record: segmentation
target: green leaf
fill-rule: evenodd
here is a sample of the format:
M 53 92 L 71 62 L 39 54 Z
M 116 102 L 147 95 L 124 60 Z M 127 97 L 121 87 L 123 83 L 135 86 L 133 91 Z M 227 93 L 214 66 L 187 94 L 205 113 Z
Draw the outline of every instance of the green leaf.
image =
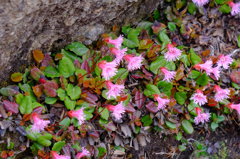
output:
M 187 98 L 187 92 L 178 92 L 176 93 L 175 94 L 175 98 L 178 104 L 182 105 L 186 103 L 185 102 Z
M 165 44 L 171 43 L 171 41 L 167 34 L 166 35 L 166 30 L 162 30 L 162 32 L 161 30 L 158 36 L 160 40 L 162 43 L 167 43 Z
M 65 127 L 66 128 L 70 125 L 71 121 L 70 118 L 66 117 L 58 124 L 61 126 Z
M 219 10 L 220 12 L 225 13 L 227 14 L 231 12 L 231 7 L 229 5 L 225 4 L 221 6 L 220 5 Z
M 62 147 L 65 146 L 66 142 L 65 144 L 65 141 L 59 141 L 55 143 L 52 148 L 52 151 L 57 151 L 57 152 L 61 151 Z
M 146 85 L 146 89 L 150 91 L 151 93 L 151 95 L 156 94 L 160 94 L 160 92 L 157 86 L 151 84 L 147 84 L 149 85 Z
M 221 5 L 222 4 L 223 4 L 229 1 L 230 0 L 215 0 L 216 3 Z
M 33 102 L 36 101 L 37 101 L 36 96 L 35 96 L 31 87 L 29 84 L 23 84 L 19 83 L 19 85 L 18 85 L 20 89 L 24 91 L 26 93 L 27 91 L 30 95 L 31 99 Z
M 237 44 L 240 49 L 240 35 L 238 35 L 237 38 Z
M 70 44 L 65 47 L 66 50 L 69 50 L 75 53 L 76 55 L 81 56 L 87 53 L 89 49 L 84 45 L 82 43 L 78 42 L 74 42 Z
M 64 101 L 64 103 L 67 109 L 72 110 L 75 108 L 76 102 L 77 101 L 73 101 L 67 96 Z
M 190 50 L 190 59 L 193 65 L 195 65 L 201 62 L 202 61 L 200 57 L 196 54 L 192 48 Z
M 208 84 L 208 77 L 206 73 L 204 73 L 199 77 L 197 78 L 196 83 L 199 85 L 204 86 Z
M 57 98 L 50 97 L 46 97 L 45 99 L 45 103 L 48 104 L 52 104 L 56 103 L 57 99 Z
M 93 116 L 92 113 L 88 112 L 89 111 L 84 110 L 84 112 L 86 120 L 90 120 Z
M 44 71 L 45 76 L 52 78 L 59 77 L 60 75 L 58 71 L 55 67 L 51 66 L 47 66 L 45 70 Z
M 165 122 L 165 123 L 168 128 L 172 129 L 176 129 L 177 128 L 176 124 L 168 121 Z
M 182 133 L 180 132 L 178 133 L 177 134 L 175 137 L 177 141 L 180 141 L 182 138 Z
M 142 122 L 144 127 L 146 126 L 150 126 L 152 123 L 153 122 L 151 117 L 149 116 L 151 115 L 144 115 L 146 116 L 142 117 L 141 122 Z
M 43 136 L 39 136 L 41 137 L 38 137 L 37 141 L 39 144 L 44 146 L 47 147 L 51 145 L 51 141 L 47 139 Z
M 232 82 L 231 83 L 232 87 L 234 87 L 236 89 L 240 89 L 240 85 L 236 83 Z
M 107 150 L 103 147 L 99 147 L 97 148 L 98 150 L 98 158 L 103 158 L 106 154 Z
M 190 78 L 195 79 L 199 77 L 201 73 L 199 71 L 193 70 L 192 70 L 188 76 L 188 78 Z
M 128 32 L 127 38 L 128 39 L 124 38 L 123 45 L 129 48 L 134 48 L 139 46 L 139 41 L 138 37 L 140 33 L 141 29 L 137 28 L 139 29 L 133 29 L 131 28 Z
M 167 62 L 164 57 L 165 56 L 159 56 L 157 59 L 150 64 L 150 71 L 151 71 L 155 74 L 157 74 L 159 71 L 160 67 L 165 67 L 170 70 L 175 70 L 176 68 L 176 67 L 175 63 L 171 61 L 172 62 Z
M 180 61 L 183 62 L 184 66 L 187 67 L 191 65 L 187 55 L 186 54 L 182 54 L 180 58 Z
M 61 101 L 65 101 L 64 100 L 67 95 L 65 91 L 66 90 L 64 90 L 61 88 L 60 87 L 57 91 L 57 94 Z
M 109 112 L 108 109 L 100 107 L 99 106 L 98 112 L 100 113 L 101 111 L 100 117 L 104 119 L 104 120 L 108 120 L 109 116 Z M 103 109 L 104 109 L 104 110 L 103 111 Z
M 192 134 L 194 130 L 192 125 L 188 120 L 184 119 L 182 122 L 182 127 L 184 131 L 188 134 Z
M 176 31 L 177 28 L 176 27 L 175 23 L 171 22 L 168 22 L 168 26 L 169 30 L 173 32 Z
M 155 9 L 157 10 L 154 10 L 153 14 L 153 18 L 156 20 L 158 20 L 160 17 L 161 16 L 159 10 Z
M 129 71 L 127 69 L 123 68 L 119 68 L 118 71 L 114 77 L 112 78 L 115 83 L 118 79 L 120 80 L 124 80 L 128 77 Z
M 75 60 L 79 60 L 77 61 L 82 62 L 82 59 L 80 57 L 73 53 L 69 51 L 62 49 L 61 48 L 61 53 L 66 57 L 70 59 L 70 60 L 74 62 Z
M 161 81 L 157 83 L 159 84 L 157 85 L 160 91 L 161 92 L 165 94 L 170 97 L 171 95 L 171 91 L 173 87 L 172 83 L 170 83 L 165 81 Z
M 188 11 L 190 14 L 195 15 L 197 11 L 197 8 L 195 4 L 191 2 L 190 2 L 188 6 Z
M 181 152 L 185 151 L 187 147 L 184 145 L 179 145 L 178 148 L 180 152 Z
M 66 89 L 67 93 L 70 97 L 72 100 L 76 100 L 80 98 L 81 90 L 82 89 L 78 86 L 73 86 L 72 84 L 68 84 L 68 85 Z
M 148 30 L 149 31 L 150 30 L 152 25 L 153 25 L 153 23 L 148 21 L 143 21 L 139 23 L 138 22 L 137 28 L 140 28 L 141 30 L 145 29 L 143 30 Z
M 32 111 L 33 110 L 32 105 L 32 101 L 30 96 L 24 96 L 21 101 L 20 104 L 19 109 L 22 115 L 23 114 L 30 114 Z
M 66 78 L 67 78 L 73 75 L 75 71 L 75 68 L 73 63 L 69 58 L 65 57 L 63 57 L 59 63 L 59 65 L 58 69 L 61 75 L 62 75 Z
M 213 131 L 217 130 L 215 129 L 219 127 L 219 124 L 215 122 L 212 122 L 211 125 L 212 132 Z

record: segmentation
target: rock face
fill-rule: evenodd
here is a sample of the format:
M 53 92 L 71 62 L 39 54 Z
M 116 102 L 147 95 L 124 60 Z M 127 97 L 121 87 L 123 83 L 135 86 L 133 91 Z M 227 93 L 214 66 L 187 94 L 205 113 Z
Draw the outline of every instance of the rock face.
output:
M 72 41 L 80 41 L 89 44 L 97 39 L 99 35 L 109 30 L 114 25 L 133 24 L 137 22 L 142 18 L 157 8 L 161 0 L 0 0 L 0 58 L 0 81 L 6 80 L 9 76 L 10 73 L 19 70 L 20 66 L 29 64 L 31 60 L 31 50 L 36 49 L 40 49 L 44 51 L 50 51 L 54 48 L 60 48 Z

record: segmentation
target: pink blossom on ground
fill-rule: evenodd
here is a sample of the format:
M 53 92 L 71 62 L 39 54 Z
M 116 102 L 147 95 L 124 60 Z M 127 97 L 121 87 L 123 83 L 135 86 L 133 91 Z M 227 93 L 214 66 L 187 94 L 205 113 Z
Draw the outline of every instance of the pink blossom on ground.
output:
M 112 98 L 111 97 L 115 98 L 120 95 L 123 91 L 124 89 L 124 85 L 113 84 L 111 81 L 106 81 L 106 85 L 108 89 L 108 92 L 106 94 L 108 99 Z
M 140 69 L 141 65 L 142 67 L 143 58 L 140 54 L 140 56 L 136 56 L 128 54 L 129 55 L 125 55 L 124 58 L 128 63 L 127 67 L 129 71 L 131 71 L 135 70 Z
M 115 55 L 117 57 L 113 60 L 118 64 L 122 61 L 125 54 L 127 50 L 127 48 L 120 49 L 116 48 L 110 48 L 111 53 Z
M 80 125 L 82 125 L 86 119 L 86 117 L 84 113 L 84 108 L 81 108 L 77 110 L 72 110 L 68 112 L 68 116 L 72 118 L 74 117 L 74 118 L 78 119 L 79 126 Z
M 98 63 L 98 66 L 101 70 L 102 68 L 102 76 L 107 80 L 108 80 L 112 77 L 116 75 L 117 71 L 117 63 L 114 61 L 110 62 L 104 61 L 102 61 Z
M 199 7 L 203 6 L 209 2 L 209 0 L 192 0 L 194 4 L 195 3 L 197 6 L 201 6 Z
M 84 157 L 88 157 L 91 156 L 90 152 L 85 148 L 83 146 L 82 151 L 82 152 L 77 153 L 76 158 L 76 159 L 80 159 Z
M 51 153 L 52 159 L 71 159 L 71 157 L 70 156 L 60 155 L 55 151 L 51 151 Z
M 122 116 L 125 112 L 125 107 L 123 106 L 123 102 L 121 102 L 115 106 L 111 105 L 108 105 L 107 108 L 109 111 L 112 111 L 112 115 L 118 120 L 119 120 L 123 117 Z
M 230 90 L 228 89 L 222 89 L 220 86 L 216 85 L 214 87 L 216 93 L 215 96 L 214 95 L 216 101 L 219 102 L 223 100 L 228 98 L 230 94 Z
M 154 96 L 154 100 L 158 102 L 158 110 L 163 109 L 167 106 L 166 105 L 171 101 L 169 99 L 161 98 L 160 95 L 156 94 L 152 95 Z
M 202 113 L 202 109 L 198 107 L 196 109 L 197 115 L 194 119 L 194 123 L 197 125 L 200 123 L 204 123 L 209 121 L 210 115 L 210 113 Z
M 123 36 L 121 35 L 116 39 L 114 39 L 114 40 L 110 38 L 106 38 L 105 41 L 110 44 L 114 45 L 115 47 L 119 49 L 119 47 L 120 49 L 123 42 Z
M 231 8 L 231 14 L 232 16 L 236 15 L 240 13 L 240 2 L 236 3 L 232 2 L 230 2 L 228 3 Z
M 160 69 L 161 71 L 164 75 L 164 79 L 163 80 L 168 82 L 172 82 L 170 81 L 173 80 L 176 75 L 176 72 L 174 71 L 170 71 L 165 68 L 166 67 L 161 67 Z
M 235 109 L 238 113 L 240 116 L 240 104 L 234 104 L 232 103 L 228 106 L 232 109 Z
M 168 51 L 164 54 L 165 59 L 168 61 L 174 61 L 178 59 L 179 59 L 179 58 L 181 55 L 182 51 L 175 47 L 171 44 L 168 44 L 167 47 Z
M 212 68 L 212 72 L 211 73 L 215 76 L 216 80 L 219 80 L 220 76 L 220 70 L 219 66 Z
M 34 112 L 33 114 L 32 112 L 32 116 L 33 124 L 31 128 L 32 132 L 37 133 L 38 133 L 44 130 L 45 128 L 46 127 L 47 127 L 50 122 L 49 120 L 44 120 L 39 117 L 39 114 L 38 114 Z
M 203 104 L 207 103 L 207 98 L 203 93 L 201 90 L 196 90 L 196 94 L 195 92 L 190 99 L 194 101 L 194 103 L 195 103 L 201 106 L 201 105 L 205 105 Z
M 196 64 L 194 67 L 195 69 L 200 70 L 204 70 L 208 76 L 209 75 L 212 73 L 212 66 L 213 62 L 211 60 L 207 60 L 205 63 L 201 64 Z
M 219 67 L 223 67 L 224 69 L 228 69 L 230 65 L 233 61 L 233 60 L 230 55 L 226 55 L 226 56 L 222 54 L 222 56 L 221 54 L 218 58 L 217 64 Z

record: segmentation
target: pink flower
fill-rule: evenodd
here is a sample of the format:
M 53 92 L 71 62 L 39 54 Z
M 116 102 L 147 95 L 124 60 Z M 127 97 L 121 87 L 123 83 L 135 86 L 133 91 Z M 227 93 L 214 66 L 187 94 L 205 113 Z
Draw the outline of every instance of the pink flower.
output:
M 194 101 L 194 103 L 195 103 L 201 106 L 201 105 L 205 105 L 203 104 L 207 103 L 207 98 L 203 93 L 201 90 L 197 89 L 196 92 L 197 93 L 194 93 L 192 97 L 190 99 Z
M 121 49 L 114 48 L 110 48 L 111 53 L 115 55 L 116 57 L 114 61 L 118 64 L 121 62 L 127 50 L 127 48 Z
M 76 158 L 76 159 L 80 159 L 84 157 L 88 157 L 91 156 L 90 152 L 85 148 L 83 146 L 82 151 L 82 152 L 77 153 Z
M 98 63 L 99 68 L 102 69 L 102 76 L 107 80 L 108 80 L 115 75 L 116 75 L 117 71 L 117 63 L 114 61 L 110 62 L 102 61 Z
M 197 64 L 193 67 L 196 69 L 199 70 L 204 70 L 208 76 L 209 75 L 212 73 L 212 62 L 213 61 L 209 60 L 207 61 L 203 64 Z
M 235 109 L 238 113 L 240 116 L 240 104 L 232 104 L 232 103 L 228 106 L 232 109 Z
M 218 60 L 217 64 L 220 68 L 221 66 L 225 69 L 228 69 L 230 64 L 234 61 L 233 60 L 230 55 L 226 55 L 226 56 L 222 54 L 222 55 L 219 56 L 219 60 Z
M 140 68 L 142 65 L 143 58 L 140 54 L 140 56 L 135 56 L 128 54 L 129 55 L 125 55 L 124 58 L 128 63 L 127 67 L 129 71 L 134 71 L 132 70 L 140 69 Z
M 196 111 L 197 115 L 194 119 L 195 124 L 198 125 L 199 123 L 203 123 L 208 122 L 210 117 L 210 113 L 202 113 L 202 109 L 198 107 L 197 106 Z
M 79 126 L 80 125 L 82 125 L 86 119 L 86 117 L 84 113 L 84 108 L 81 108 L 77 110 L 72 110 L 68 112 L 68 116 L 72 118 L 74 117 L 74 118 L 78 119 Z
M 158 110 L 163 109 L 167 106 L 166 105 L 171 101 L 169 99 L 161 98 L 160 95 L 156 94 L 152 95 L 154 96 L 154 100 L 158 102 Z
M 232 10 L 231 9 L 231 14 L 232 16 L 236 15 L 240 13 L 240 3 L 228 2 L 230 3 L 228 3 Z
M 39 116 L 39 114 L 38 114 L 34 112 L 35 113 L 32 113 L 33 124 L 31 130 L 33 131 L 31 132 L 38 133 L 39 133 L 44 130 L 45 126 L 46 128 L 47 126 L 50 122 L 49 120 L 42 120 Z
M 121 102 L 115 106 L 111 105 L 107 106 L 107 109 L 110 111 L 112 111 L 112 115 L 118 120 L 119 120 L 123 117 L 122 116 L 125 112 L 125 107 L 123 106 L 123 102 Z
M 219 102 L 223 100 L 228 98 L 230 93 L 230 90 L 228 89 L 222 89 L 220 86 L 216 85 L 214 87 L 216 93 L 215 96 L 214 95 L 216 101 Z
M 211 72 L 215 77 L 218 81 L 220 77 L 220 71 L 219 66 L 212 68 L 212 72 Z
M 169 82 L 171 82 L 172 78 L 173 80 L 176 74 L 176 72 L 174 71 L 170 71 L 165 68 L 166 67 L 161 67 L 160 69 L 161 71 L 164 75 L 164 79 L 162 80 Z
M 165 59 L 168 61 L 174 61 L 178 59 L 179 59 L 179 58 L 181 55 L 182 51 L 175 47 L 171 44 L 168 44 L 167 46 L 168 50 L 164 55 Z
M 108 87 L 108 92 L 106 94 L 108 99 L 112 98 L 111 97 L 115 98 L 120 95 L 123 91 L 124 89 L 124 85 L 113 84 L 111 81 L 107 81 L 106 83 L 107 89 Z
M 114 40 L 110 38 L 106 38 L 105 41 L 110 44 L 114 45 L 115 47 L 119 49 L 121 46 L 123 42 L 123 36 L 120 35 L 117 39 L 114 39 Z
M 70 156 L 60 155 L 56 153 L 58 152 L 54 151 L 51 151 L 51 153 L 52 159 L 71 159 L 71 157 Z
M 209 0 L 192 0 L 194 4 L 195 3 L 197 6 L 201 6 L 199 7 L 203 6 L 209 2 Z

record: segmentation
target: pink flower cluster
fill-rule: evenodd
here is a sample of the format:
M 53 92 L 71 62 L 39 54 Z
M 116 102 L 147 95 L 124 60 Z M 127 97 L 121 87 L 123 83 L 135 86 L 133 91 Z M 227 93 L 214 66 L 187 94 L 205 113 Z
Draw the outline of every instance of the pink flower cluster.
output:
M 196 109 L 197 116 L 194 118 L 194 122 L 197 126 L 199 123 L 204 123 L 209 121 L 210 115 L 210 113 L 202 113 L 202 109 L 198 107 Z
M 161 67 L 160 69 L 164 76 L 164 79 L 162 80 L 169 82 L 171 82 L 174 78 L 176 76 L 176 72 L 174 71 L 170 71 L 164 67 Z
M 229 106 L 231 109 L 235 109 L 238 113 L 240 116 L 240 104 L 236 104 L 230 103 Z
M 236 3 L 235 3 L 231 1 L 231 2 L 228 3 L 231 8 L 231 15 L 234 16 L 240 13 L 240 2 Z
M 114 45 L 114 48 L 110 48 L 110 52 L 115 55 L 116 58 L 111 62 L 103 61 L 99 62 L 98 65 L 99 68 L 102 69 L 102 76 L 107 80 L 111 79 L 112 77 L 116 75 L 117 71 L 117 67 L 123 59 L 126 60 L 127 64 L 127 67 L 129 71 L 133 71 L 139 69 L 142 65 L 143 58 L 140 54 L 140 56 L 131 55 L 129 54 L 125 55 L 127 48 L 120 49 L 123 41 L 123 37 L 121 36 L 120 36 L 116 39 L 106 38 L 105 41 L 110 44 Z
M 158 110 L 163 109 L 165 108 L 168 103 L 169 105 L 170 100 L 165 98 L 161 98 L 159 94 L 154 94 L 153 97 L 154 95 L 154 100 L 158 102 Z
M 55 151 L 51 151 L 51 153 L 52 159 L 71 159 L 71 157 L 69 156 L 64 155 L 60 155 Z
M 68 116 L 72 118 L 74 117 L 74 118 L 78 119 L 79 126 L 80 125 L 82 125 L 86 119 L 86 117 L 84 113 L 84 108 L 81 108 L 77 110 L 72 110 L 68 112 Z
M 88 157 L 91 156 L 90 152 L 85 148 L 83 146 L 82 151 L 82 152 L 77 153 L 76 158 L 76 159 L 80 159 L 84 157 Z
M 203 93 L 202 91 L 198 89 L 197 91 L 196 89 L 196 93 L 194 93 L 190 99 L 194 101 L 194 103 L 195 103 L 201 106 L 202 105 L 206 104 L 207 102 L 207 98 Z
M 211 60 L 207 60 L 205 63 L 201 64 L 197 64 L 193 67 L 198 70 L 202 70 L 206 72 L 207 75 L 209 75 L 213 74 L 218 81 L 220 77 L 220 68 L 223 67 L 224 69 L 228 69 L 230 65 L 233 61 L 233 60 L 230 56 L 230 55 L 221 55 L 218 57 L 217 66 L 215 67 L 213 67 L 213 62 Z
M 118 103 L 116 106 L 110 105 L 108 105 L 107 108 L 109 111 L 112 111 L 112 115 L 118 120 L 119 120 L 123 117 L 122 116 L 125 112 L 125 107 L 123 106 L 123 102 Z
M 38 114 L 34 112 L 33 114 L 32 112 L 32 116 L 33 124 L 31 128 L 32 132 L 37 133 L 39 133 L 45 129 L 45 127 L 47 127 L 50 122 L 49 120 L 42 120 L 39 115 L 40 114 Z
M 230 94 L 230 90 L 228 89 L 222 89 L 220 86 L 216 85 L 214 87 L 216 93 L 215 96 L 214 95 L 216 101 L 219 102 L 223 100 L 228 98 Z
M 123 92 L 124 88 L 124 85 L 113 84 L 111 81 L 106 81 L 106 87 L 108 88 L 108 92 L 106 94 L 108 99 L 112 98 L 110 97 L 116 98 L 117 96 L 121 96 L 119 95 Z
M 178 59 L 179 59 L 179 58 L 181 55 L 182 51 L 175 47 L 171 44 L 168 44 L 167 47 L 168 51 L 164 54 L 165 59 L 168 61 L 174 61 Z
M 208 3 L 210 1 L 208 0 L 192 0 L 194 4 L 195 3 L 197 6 L 201 7 Z

